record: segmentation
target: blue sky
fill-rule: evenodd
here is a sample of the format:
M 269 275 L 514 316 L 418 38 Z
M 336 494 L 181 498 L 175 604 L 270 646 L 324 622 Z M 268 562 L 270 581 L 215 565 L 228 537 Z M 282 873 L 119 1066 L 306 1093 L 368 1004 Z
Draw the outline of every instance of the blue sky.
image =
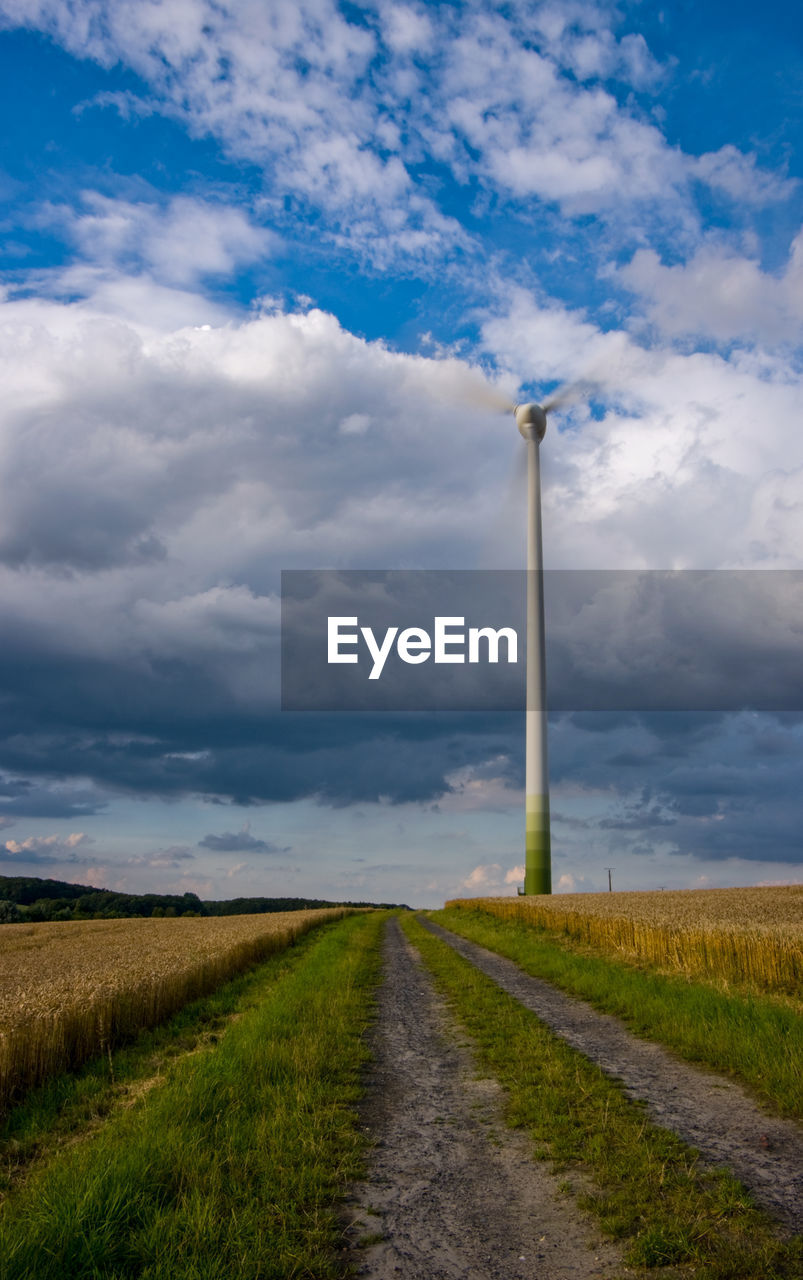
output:
M 540 394 L 569 379 L 593 379 L 594 396 L 553 419 L 542 449 L 546 564 L 554 568 L 803 569 L 801 117 L 803 21 L 791 5 L 530 2 L 425 4 L 178 0 L 0 0 L 0 88 L 8 124 L 0 168 L 3 201 L 0 570 L 0 859 L 3 869 L 137 890 L 194 890 L 208 897 L 284 893 L 436 903 L 463 893 L 514 892 L 522 860 L 522 719 L 514 715 L 289 716 L 278 709 L 279 572 L 283 568 L 517 568 L 523 561 L 522 508 L 512 481 L 517 432 L 478 389 L 487 383 L 511 398 Z M 551 721 L 554 883 L 561 890 L 616 888 L 800 881 L 801 715 L 741 713 L 564 713 Z

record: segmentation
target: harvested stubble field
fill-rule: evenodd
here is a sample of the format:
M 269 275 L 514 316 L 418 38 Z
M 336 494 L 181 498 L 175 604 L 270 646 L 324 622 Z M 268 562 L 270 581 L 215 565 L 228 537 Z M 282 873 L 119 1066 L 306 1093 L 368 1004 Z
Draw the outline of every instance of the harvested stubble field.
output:
M 207 993 L 242 970 L 281 949 L 319 923 L 351 914 L 348 908 L 324 908 L 280 913 L 206 918 L 124 919 L 4 925 L 0 930 L 0 1109 L 25 1089 L 60 1071 L 71 1069 L 145 1027 L 161 1022 L 189 1001 Z
M 578 942 L 665 970 L 799 996 L 803 985 L 803 885 L 796 886 L 554 895 L 549 897 L 457 899 L 445 905 L 457 909 L 482 910 L 504 920 L 517 921 L 558 933 Z

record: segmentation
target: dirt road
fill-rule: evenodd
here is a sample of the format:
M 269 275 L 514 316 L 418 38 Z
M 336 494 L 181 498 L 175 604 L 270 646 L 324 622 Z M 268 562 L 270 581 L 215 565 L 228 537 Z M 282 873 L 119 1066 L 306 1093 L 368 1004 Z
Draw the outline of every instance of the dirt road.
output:
M 690 1065 L 658 1045 L 631 1035 L 621 1022 L 521 971 L 515 964 L 440 927 L 431 920 L 421 919 L 423 924 L 534 1013 L 566 1041 L 623 1083 L 628 1096 L 645 1101 L 650 1119 L 682 1137 L 712 1165 L 725 1165 L 752 1191 L 758 1203 L 791 1230 L 800 1230 L 803 1218 L 803 1134 L 795 1123 L 762 1112 L 742 1085 L 712 1071 Z
M 515 964 L 422 918 L 420 922 L 450 945 L 545 1022 L 550 1028 L 623 1084 L 629 1097 L 643 1100 L 652 1121 L 677 1133 L 713 1165 L 726 1165 L 752 1192 L 758 1202 L 789 1229 L 800 1231 L 803 1214 L 803 1134 L 797 1125 L 761 1111 L 746 1090 L 733 1080 L 685 1062 L 657 1044 L 634 1037 L 618 1019 L 599 1013 L 582 1000 L 565 995 L 549 984 L 523 973 Z
M 385 977 L 373 1047 L 375 1058 L 362 1118 L 375 1140 L 366 1182 L 358 1187 L 349 1208 L 351 1240 L 382 1234 L 381 1241 L 352 1250 L 358 1275 L 377 1280 L 577 1280 L 627 1275 L 616 1247 L 602 1241 L 594 1225 L 559 1188 L 559 1180 L 532 1159 L 529 1139 L 505 1128 L 501 1116 L 501 1089 L 492 1081 L 476 1078 L 472 1056 L 395 919 L 389 922 L 385 945 Z

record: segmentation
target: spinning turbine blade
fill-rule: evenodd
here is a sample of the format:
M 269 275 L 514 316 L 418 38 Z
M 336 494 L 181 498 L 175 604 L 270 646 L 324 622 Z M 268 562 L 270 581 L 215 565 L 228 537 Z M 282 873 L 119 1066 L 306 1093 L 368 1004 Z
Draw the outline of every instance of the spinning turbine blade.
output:
M 549 396 L 542 406 L 546 414 L 561 408 L 567 407 L 583 399 L 587 398 L 593 389 L 594 383 L 588 379 L 581 379 L 564 384 Z
M 470 367 L 455 359 L 441 360 L 433 369 L 434 377 L 428 378 L 426 383 L 418 385 L 433 399 L 475 408 L 484 408 L 497 413 L 507 413 L 513 411 L 515 405 L 508 395 L 496 386 L 478 369 Z
M 480 407 L 485 407 L 501 413 L 508 413 L 513 411 L 515 407 L 513 401 L 496 387 L 479 376 L 467 372 L 455 389 L 458 396 L 465 403 Z

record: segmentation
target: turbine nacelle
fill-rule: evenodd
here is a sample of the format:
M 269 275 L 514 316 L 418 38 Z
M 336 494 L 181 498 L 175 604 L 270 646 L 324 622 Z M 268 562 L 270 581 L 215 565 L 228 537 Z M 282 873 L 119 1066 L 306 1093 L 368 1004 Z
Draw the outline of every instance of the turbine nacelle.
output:
M 514 406 L 514 415 L 518 428 L 523 438 L 528 441 L 533 438 L 540 442 L 544 436 L 547 424 L 546 409 L 538 403 L 532 402 L 527 404 Z

